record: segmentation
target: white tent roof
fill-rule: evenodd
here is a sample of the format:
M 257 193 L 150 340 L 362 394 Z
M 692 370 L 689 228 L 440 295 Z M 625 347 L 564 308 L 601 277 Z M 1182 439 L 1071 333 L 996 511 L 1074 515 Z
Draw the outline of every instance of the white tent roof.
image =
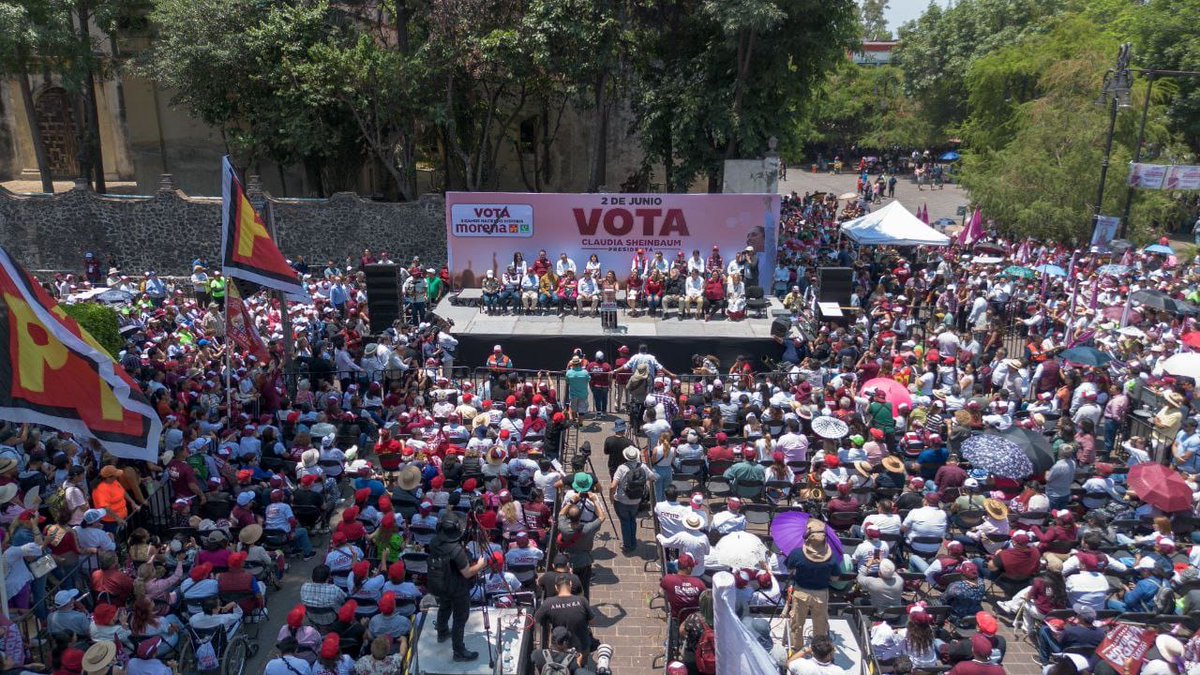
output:
M 885 207 L 856 219 L 843 223 L 840 228 L 844 234 L 861 245 L 924 246 L 947 246 L 950 242 L 950 238 L 928 226 L 903 207 L 899 201 L 894 201 Z

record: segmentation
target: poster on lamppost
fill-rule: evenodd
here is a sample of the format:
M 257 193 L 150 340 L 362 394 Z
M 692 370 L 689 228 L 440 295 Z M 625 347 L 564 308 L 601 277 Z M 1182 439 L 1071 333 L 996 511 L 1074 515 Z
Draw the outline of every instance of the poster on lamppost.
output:
M 1091 239 L 1090 246 L 1101 251 L 1107 250 L 1110 242 L 1115 239 L 1120 225 L 1120 217 L 1112 216 L 1096 215 L 1095 220 L 1094 231 Z

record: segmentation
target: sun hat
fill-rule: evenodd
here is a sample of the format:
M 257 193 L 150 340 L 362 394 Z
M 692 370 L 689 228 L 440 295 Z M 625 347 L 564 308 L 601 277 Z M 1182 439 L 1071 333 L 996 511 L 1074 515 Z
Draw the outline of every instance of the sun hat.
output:
M 995 520 L 1006 520 L 1008 516 L 1008 508 L 1001 501 L 989 498 L 984 501 L 984 509 L 988 516 Z
M 637 461 L 640 457 L 640 451 L 637 447 L 633 446 L 627 446 L 623 452 L 623 456 L 626 461 Z
M 262 526 L 255 523 L 243 527 L 239 532 L 239 541 L 248 546 L 252 545 L 258 542 L 262 536 L 263 532 Z
M 316 465 L 320 458 L 320 452 L 315 449 L 310 449 L 302 452 L 301 459 L 302 463 L 305 468 L 310 468 Z
M 594 482 L 592 476 L 584 472 L 575 473 L 574 481 L 573 479 L 571 486 L 574 491 L 580 493 L 587 493 L 593 486 Z
M 415 489 L 421 484 L 422 476 L 420 469 L 414 465 L 408 465 L 401 470 L 396 481 L 399 487 L 403 490 L 410 491 Z
M 905 471 L 904 465 L 902 460 L 895 456 L 887 456 L 882 459 L 881 463 L 886 472 L 893 473 L 904 473 Z
M 685 528 L 692 531 L 697 531 L 702 527 L 703 523 L 699 515 L 693 513 L 688 515 L 683 522 Z
M 115 642 L 105 640 L 93 643 L 84 654 L 82 662 L 82 670 L 86 673 L 104 673 L 114 660 L 117 653 Z

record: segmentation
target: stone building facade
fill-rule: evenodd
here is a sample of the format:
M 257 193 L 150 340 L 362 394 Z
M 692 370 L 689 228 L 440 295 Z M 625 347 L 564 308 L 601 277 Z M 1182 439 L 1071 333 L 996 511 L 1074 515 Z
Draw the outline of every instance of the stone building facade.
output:
M 16 195 L 0 188 L 0 243 L 30 270 L 80 272 L 85 252 L 93 252 L 105 261 L 114 256 L 122 269 L 134 275 L 151 268 L 163 274 L 188 274 L 192 260 L 202 257 L 214 265 L 220 257 L 221 198 L 193 197 L 178 189 L 170 176 L 161 176 L 155 193 L 147 196 L 97 195 L 83 186 L 55 195 Z M 388 252 L 396 261 L 406 261 L 417 254 L 426 265 L 441 266 L 446 256 L 444 201 L 440 195 L 426 195 L 416 202 L 400 203 L 373 202 L 345 192 L 324 199 L 270 199 L 282 252 L 289 258 L 302 255 L 312 264 L 359 255 L 364 248 Z M 257 196 L 253 179 L 248 187 L 252 199 Z

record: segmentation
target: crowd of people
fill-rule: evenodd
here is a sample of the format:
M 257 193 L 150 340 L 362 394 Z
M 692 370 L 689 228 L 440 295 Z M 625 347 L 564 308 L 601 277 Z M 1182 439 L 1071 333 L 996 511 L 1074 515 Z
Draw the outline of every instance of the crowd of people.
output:
M 268 347 L 265 359 L 230 347 L 223 332 L 227 282 L 198 259 L 190 280 L 163 280 L 148 270 L 136 284 L 88 256 L 82 281 L 65 275 L 46 283 L 61 300 L 104 284 L 123 292 L 121 365 L 138 381 L 164 422 L 162 449 L 155 462 L 111 457 L 99 442 L 29 425 L 0 427 L 0 518 L 9 609 L 0 646 L 10 671 L 159 673 L 265 646 L 268 674 L 399 673 L 410 656 L 420 613 L 457 662 L 476 661 L 462 629 L 472 605 L 528 606 L 541 635 L 532 658 L 544 672 L 594 672 L 610 654 L 592 634 L 595 537 L 611 518 L 626 556 L 657 550 L 669 619 L 668 674 L 714 672 L 712 576 L 727 570 L 735 579 L 738 614 L 781 671 L 804 674 L 848 672 L 830 616 L 866 617 L 870 642 L 859 646 L 885 672 L 952 670 L 956 675 L 1000 675 L 1011 647 L 1001 633 L 1027 640 L 1055 675 L 1117 671 L 1100 646 L 1119 627 L 1147 640 L 1143 672 L 1181 675 L 1197 665 L 1200 462 L 1192 354 L 1200 275 L 1165 245 L 1100 253 L 990 235 L 982 243 L 935 252 L 856 247 L 839 239 L 836 225 L 856 212 L 829 194 L 785 197 L 774 292 L 795 315 L 792 334 L 780 335 L 777 367 L 695 355 L 689 372 L 673 372 L 643 346 L 621 347 L 613 360 L 575 350 L 555 372 L 525 373 L 498 346 L 474 375 L 455 367 L 457 339 L 429 309 L 446 290 L 449 275 L 414 260 L 404 267 L 411 311 L 393 327 L 370 327 L 361 266 L 389 258 L 371 255 L 318 270 L 297 260 L 313 302 L 288 309 L 296 334 L 293 370 L 285 371 L 283 320 L 278 303 L 260 294 L 245 301 Z M 507 271 L 482 282 L 488 311 L 587 311 L 623 292 L 630 311 L 741 312 L 728 288 L 732 278 L 757 278 L 757 257 L 638 252 L 623 286 L 616 273 L 541 253 L 527 266 L 517 253 Z M 853 315 L 838 323 L 811 319 L 816 269 L 831 264 L 854 269 Z M 254 638 L 289 563 L 321 556 L 278 634 Z M 603 473 L 567 431 L 593 414 L 605 431 Z M 715 279 L 724 305 L 689 292 L 691 278 Z M 655 526 L 652 540 L 638 532 L 643 517 Z

